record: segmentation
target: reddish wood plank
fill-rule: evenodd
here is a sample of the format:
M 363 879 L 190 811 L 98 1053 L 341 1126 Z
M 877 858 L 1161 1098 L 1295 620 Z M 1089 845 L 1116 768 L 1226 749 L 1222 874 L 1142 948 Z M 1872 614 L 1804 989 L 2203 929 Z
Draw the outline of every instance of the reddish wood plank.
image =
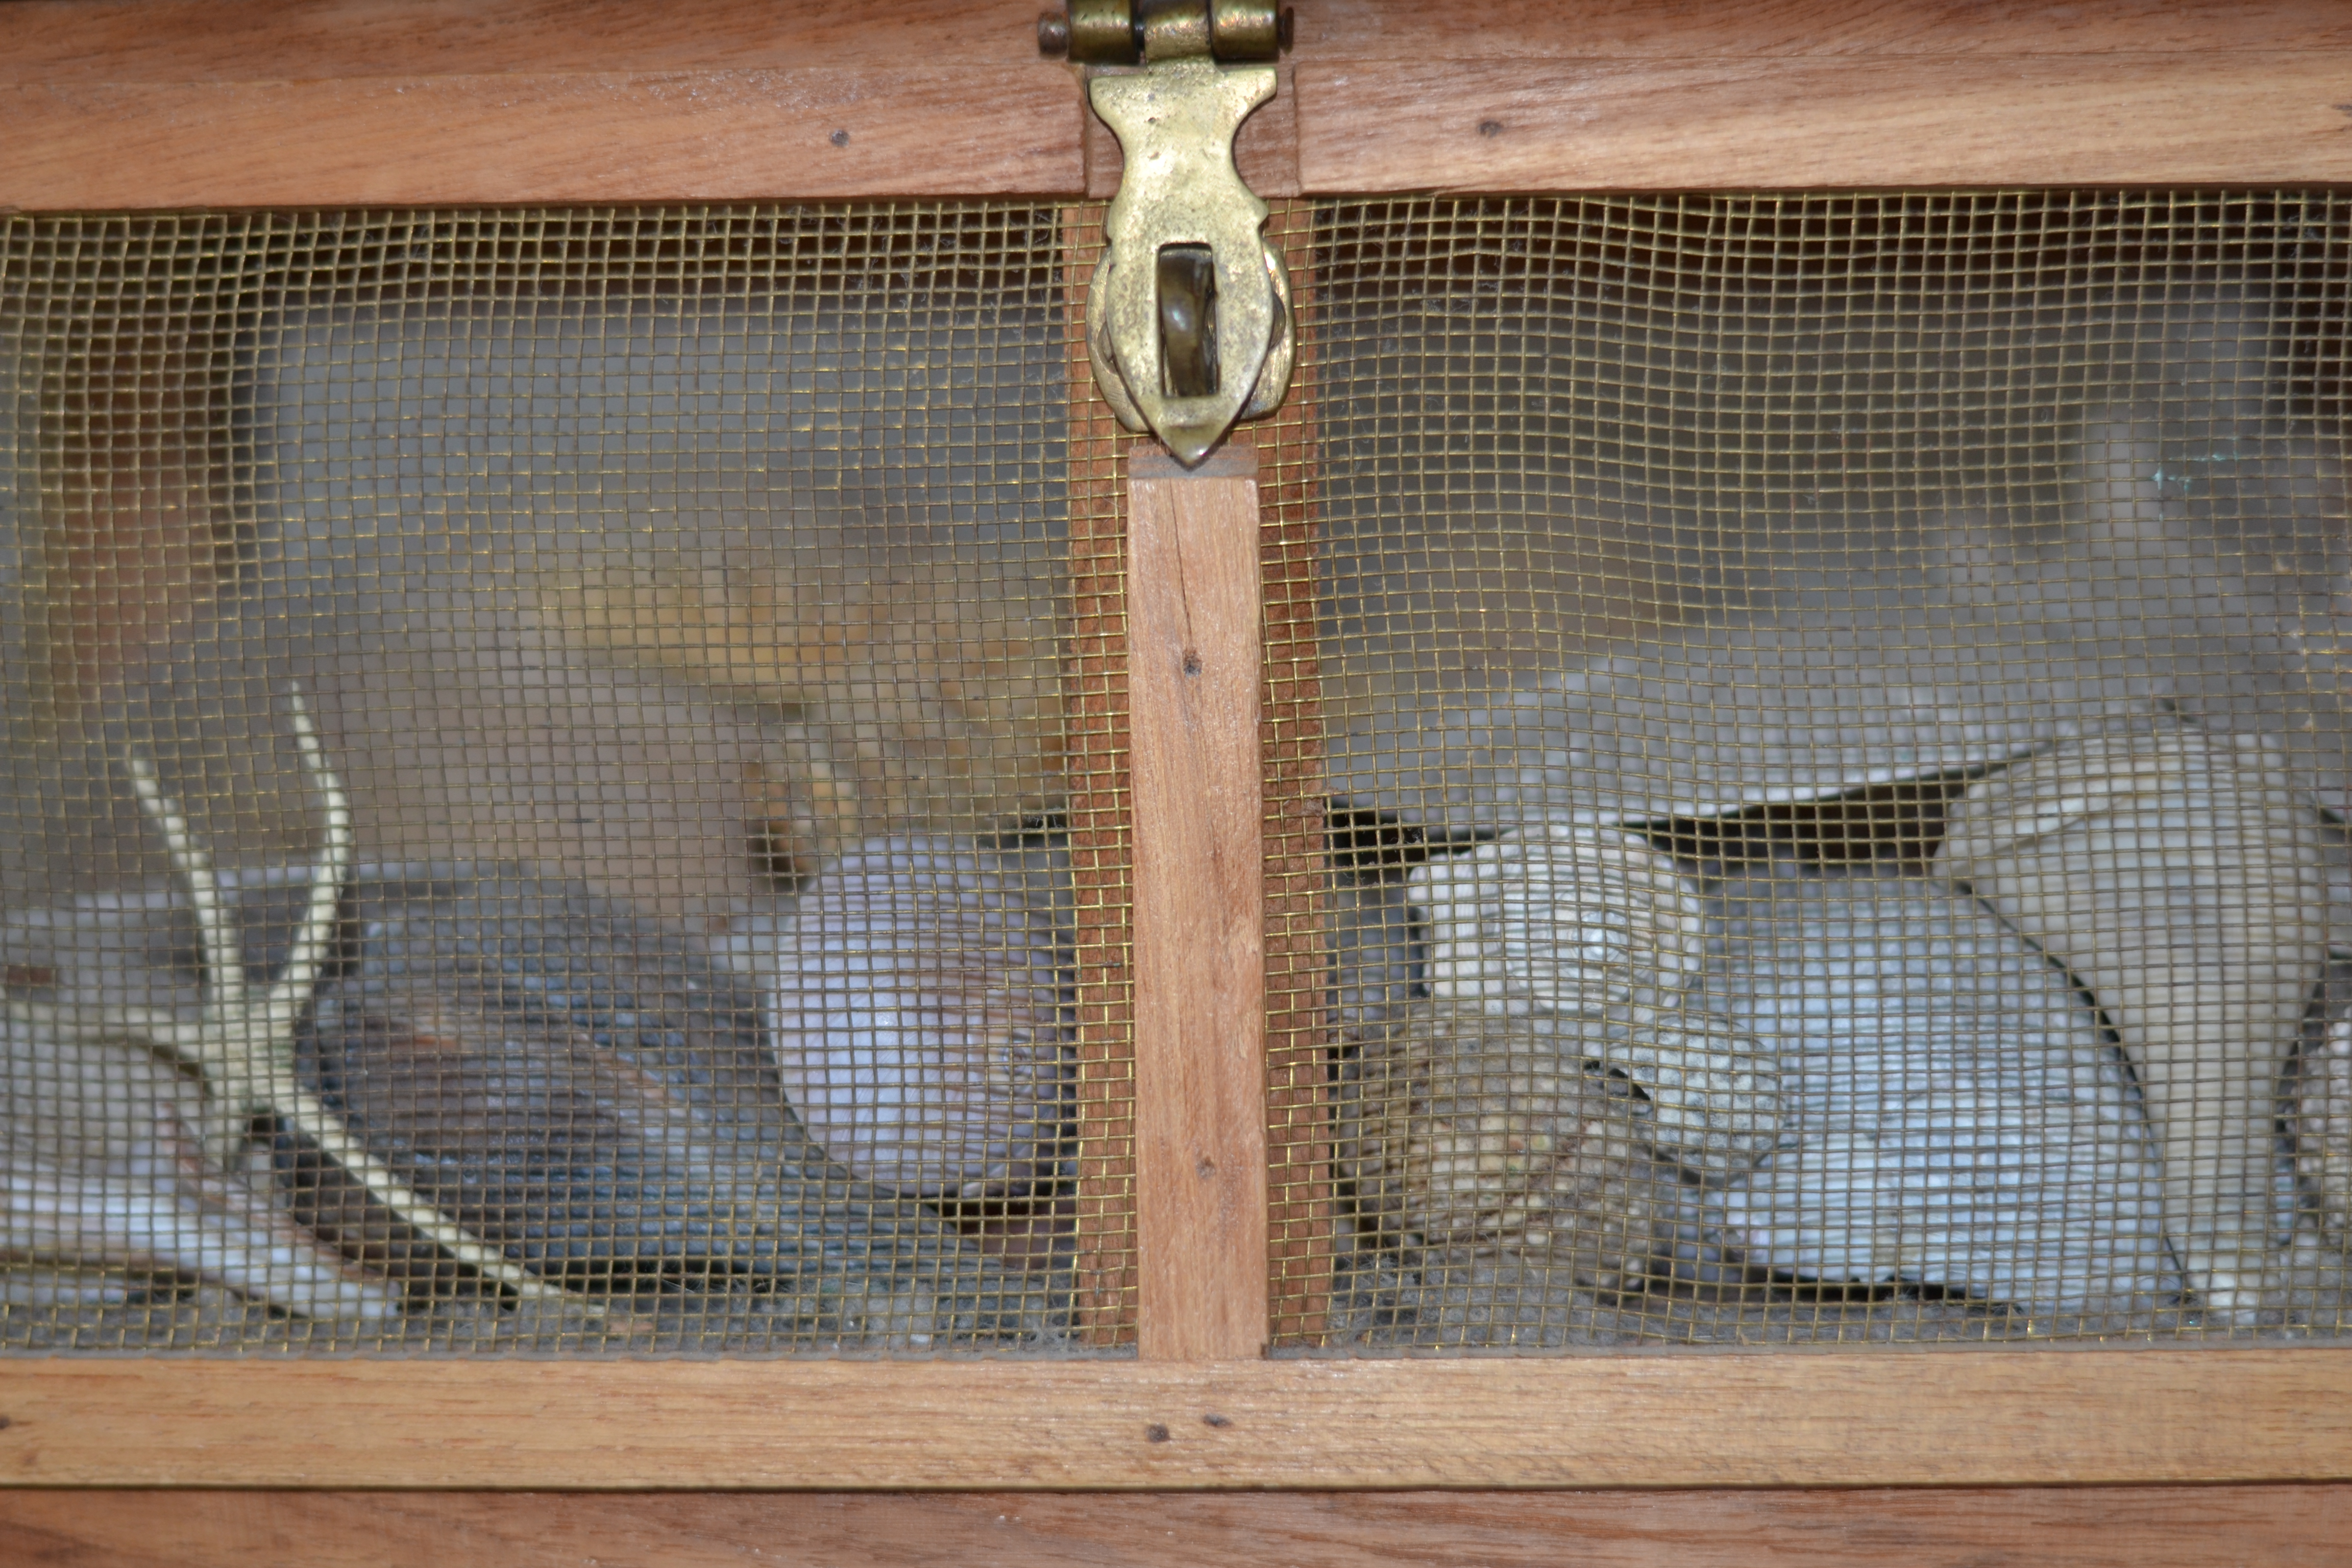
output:
M 1267 1342 L 1268 1261 L 1262 812 L 1260 533 L 1255 448 L 1232 442 L 1188 473 L 1161 453 L 1139 447 L 1129 455 L 1128 597 L 1134 857 L 1136 1159 L 1139 1352 L 1148 1360 L 1227 1360 L 1261 1353 Z
M 1318 528 L 1314 501 L 1318 458 L 1313 326 L 1312 205 L 1287 199 L 1276 202 L 1265 230 L 1290 269 L 1298 353 L 1288 395 L 1275 415 L 1247 427 L 1263 462 L 1262 574 L 1265 604 L 1265 667 L 1261 741 L 1265 781 L 1265 883 L 1271 1328 L 1276 1345 L 1318 1344 L 1326 1329 L 1334 1246 L 1331 1172 L 1330 1033 L 1323 1012 L 1329 962 L 1326 935 L 1328 872 L 1316 564 Z
M 627 202 L 1076 192 L 1083 181 L 1071 82 L 1053 68 L 981 73 L 962 65 L 901 68 L 457 76 L 262 82 L 18 84 L 0 88 L 0 205 L 34 209 Z
M 1070 847 L 1076 900 L 1074 960 L 1077 1008 L 1078 1168 L 1073 1309 L 1081 1342 L 1106 1347 L 1133 1342 L 1136 1302 L 1131 859 L 1129 781 L 1127 563 L 1122 452 L 1133 445 L 1094 384 L 1084 324 L 1092 275 L 1103 249 L 1103 206 L 1088 203 L 1063 209 L 1070 505 L 1071 641 L 1065 691 Z
M 1537 58 L 1301 63 L 1295 71 L 1300 189 L 1310 192 L 1758 189 L 1997 184 L 2102 184 L 2336 181 L 2352 178 L 2352 49 L 2316 51 L 1999 58 L 1569 60 Z
M 1921 1568 L 2315 1568 L 2339 1563 L 2352 1525 L 2352 1486 L 1807 1491 L 1168 1495 L 983 1494 L 626 1495 L 139 1492 L 0 1495 L 0 1558 L 61 1568 L 247 1568 L 295 1556 L 316 1568 L 478 1558 L 514 1568 L 572 1568 L 588 1562 L 698 1568 L 762 1562 L 821 1562 L 835 1568 L 933 1562 L 1046 1568 L 1187 1568 L 1205 1560 L 1237 1568 L 1361 1568 L 1406 1561 L 1433 1568 L 1547 1568 L 1570 1559 L 1585 1568 L 1875 1568 L 1893 1561 Z
M 1301 58 L 1657 58 L 1857 56 L 2081 55 L 2352 47 L 2352 12 L 2332 0 L 2113 0 L 2098 5 L 2054 5 L 2043 0 L 1554 0 L 1532 6 L 1522 0 L 1454 0 L 1442 6 L 1402 0 L 1295 0 L 1297 52 Z

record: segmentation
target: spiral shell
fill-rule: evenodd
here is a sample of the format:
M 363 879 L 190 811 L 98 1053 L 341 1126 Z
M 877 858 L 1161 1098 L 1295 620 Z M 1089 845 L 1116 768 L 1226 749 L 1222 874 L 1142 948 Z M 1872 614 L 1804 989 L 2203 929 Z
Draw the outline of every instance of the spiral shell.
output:
M 1634 834 L 1581 825 L 1551 823 L 1513 830 L 1469 853 L 1418 867 L 1410 878 L 1411 902 L 1428 910 L 1431 930 L 1430 989 L 1433 997 L 1477 1003 L 1494 1012 L 1592 1014 L 1677 988 L 1703 967 L 1705 950 L 1704 904 L 1673 862 Z
M 1653 1270 L 1671 1250 L 1664 1234 L 1679 1209 L 1681 1173 L 1650 1156 L 1648 1109 L 1627 1083 L 1587 1069 L 1581 1052 L 1538 1020 L 1505 1018 L 1474 1006 L 1425 1003 L 1376 1028 L 1344 1073 L 1339 1100 L 1341 1173 L 1353 1184 L 1360 1226 L 1391 1243 L 1485 1253 L 1540 1253 L 1588 1288 L 1614 1289 Z
M 828 1154 L 864 1178 L 917 1196 L 973 1194 L 1034 1178 L 1055 1159 L 1066 1125 L 1072 1017 L 1055 915 L 1056 890 L 1067 874 L 1047 856 L 1008 854 L 946 837 L 871 840 L 825 869 L 780 921 L 744 923 L 729 941 L 738 959 L 770 978 L 770 1040 L 793 1107 Z

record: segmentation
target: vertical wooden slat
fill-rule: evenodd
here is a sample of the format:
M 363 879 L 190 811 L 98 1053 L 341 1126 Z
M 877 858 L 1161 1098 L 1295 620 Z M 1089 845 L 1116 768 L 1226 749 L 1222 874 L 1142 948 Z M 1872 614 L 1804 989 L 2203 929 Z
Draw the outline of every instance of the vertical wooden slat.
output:
M 1262 456 L 1262 568 L 1265 586 L 1265 663 L 1262 743 L 1265 759 L 1266 844 L 1267 1104 L 1272 1336 L 1275 1345 L 1319 1343 L 1328 1318 L 1334 1243 L 1331 1178 L 1330 1036 L 1324 1007 L 1328 964 L 1326 922 L 1328 903 L 1320 682 L 1315 584 L 1317 444 L 1316 381 L 1311 325 L 1314 294 L 1311 202 L 1276 201 L 1265 234 L 1284 257 L 1293 291 L 1297 356 L 1288 395 L 1275 415 L 1245 429 Z
M 1085 316 L 1091 275 L 1103 246 L 1101 205 L 1064 208 L 1062 223 L 1066 319 L 1072 624 L 1065 702 L 1070 852 L 1075 883 L 1078 1163 L 1074 1268 L 1074 1327 L 1080 1342 L 1104 1348 L 1133 1342 L 1136 1303 L 1133 1030 L 1129 883 L 1125 510 L 1119 483 L 1119 451 L 1132 445 L 1095 388 L 1085 342 Z
M 1259 519 L 1255 448 L 1231 443 L 1189 474 L 1160 453 L 1136 450 L 1129 457 L 1128 596 L 1134 863 L 1136 1163 L 1139 1350 L 1147 1360 L 1226 1360 L 1262 1354 L 1268 1338 L 1261 700 L 1262 661 Z

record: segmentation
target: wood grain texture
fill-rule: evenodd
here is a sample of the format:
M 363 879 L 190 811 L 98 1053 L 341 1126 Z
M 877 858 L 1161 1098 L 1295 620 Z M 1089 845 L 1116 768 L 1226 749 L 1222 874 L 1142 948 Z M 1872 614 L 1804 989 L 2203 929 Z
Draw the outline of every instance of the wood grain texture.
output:
M 472 1489 L 1390 1489 L 2150 1483 L 2352 1479 L 2352 1351 L 2279 1349 L 1626 1353 L 1541 1358 L 1178 1362 L 316 1361 L 20 1358 L 0 1366 L 0 1485 Z
M 1073 963 L 1077 1014 L 1077 1176 L 1073 1311 L 1080 1342 L 1102 1348 L 1133 1343 L 1136 1300 L 1131 870 L 1124 452 L 1133 445 L 1095 385 L 1087 343 L 1086 315 L 1092 276 L 1103 248 L 1103 205 L 1085 203 L 1062 209 L 1072 607 L 1064 698 L 1069 837 L 1075 896 Z
M 676 0 L 661 7 L 544 0 L 19 0 L 0 9 L 0 207 L 65 208 L 544 203 L 1111 194 L 1119 163 L 1116 142 L 1086 112 L 1076 70 L 1034 53 L 1034 4 L 1001 0 L 950 8 L 897 0 L 846 10 L 809 0 Z M 2300 3 L 2074 7 L 1939 0 L 1702 0 L 1432 6 L 1402 0 L 1306 0 L 1277 98 L 1243 128 L 1238 161 L 1258 193 L 1947 184 L 2318 181 L 2346 178 L 2352 28 L 2341 5 Z
M 1232 441 L 1189 473 L 1156 449 L 1129 454 L 1128 595 L 1134 864 L 1136 1166 L 1139 1351 L 1150 1361 L 1224 1361 L 1261 1353 L 1267 1342 L 1268 1260 L 1262 813 L 1260 531 L 1255 448 Z
M 865 1568 L 919 1563 L 1054 1568 L 1192 1568 L 1205 1561 L 1239 1568 L 1360 1568 L 1406 1562 L 1435 1568 L 2143 1568 L 2153 1563 L 2175 1568 L 2314 1568 L 2339 1563 L 2352 1526 L 2352 1486 L 1532 1494 L 1478 1492 L 1328 1495 L 816 1494 L 757 1496 L 144 1492 L 0 1495 L 0 1560 L 60 1568 L 236 1568 L 295 1560 L 315 1568 L 489 1561 L 512 1568 L 576 1568 L 584 1563 L 698 1568 L 769 1562 Z
M 1318 1345 L 1326 1332 L 1336 1236 L 1332 1181 L 1332 1066 L 1336 1036 L 1324 1011 L 1331 961 L 1327 937 L 1329 872 L 1316 565 L 1319 533 L 1315 498 L 1319 459 L 1314 326 L 1313 206 L 1304 201 L 1276 200 L 1265 231 L 1290 271 L 1298 352 L 1288 396 L 1276 414 L 1247 427 L 1261 457 L 1261 563 L 1265 623 L 1261 734 L 1265 800 L 1266 1124 L 1268 1139 L 1270 1331 L 1276 1345 Z
M 1074 192 L 1082 182 L 1069 81 L 1055 70 L 977 74 L 966 67 L 593 73 L 264 82 L 20 84 L 0 87 L 0 203 L 29 210 L 181 207 L 551 204 Z
M 1296 73 L 1300 188 L 1310 193 L 1655 190 L 2314 182 L 2352 179 L 2352 49 L 2330 51 L 2012 58 L 1695 59 L 1669 61 L 1437 60 L 1300 65 Z
M 1656 58 L 1792 57 L 2096 55 L 2121 52 L 2209 53 L 2219 50 L 2352 47 L 2352 12 L 2334 0 L 2110 0 L 2099 5 L 2053 5 L 2044 0 L 1453 0 L 1442 5 L 1409 0 L 1293 0 L 1297 58 Z

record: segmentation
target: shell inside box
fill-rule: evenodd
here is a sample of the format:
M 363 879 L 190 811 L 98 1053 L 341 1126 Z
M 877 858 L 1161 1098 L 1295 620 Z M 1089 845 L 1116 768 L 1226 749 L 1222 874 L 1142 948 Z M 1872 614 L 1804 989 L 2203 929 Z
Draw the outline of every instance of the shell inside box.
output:
M 1132 1203 L 1108 1170 L 1127 1095 L 1121 650 L 1098 612 L 1118 586 L 1118 455 L 1084 373 L 1079 223 L 1058 206 L 940 205 L 5 219 L 0 312 L 0 690 L 11 742 L 0 811 L 0 948 L 9 1074 L 0 1340 L 18 1347 L 854 1350 L 1095 1354 L 1131 1337 Z M 1314 647 L 1276 673 L 1316 709 L 1321 749 L 1276 736 L 1323 826 L 1268 836 L 1305 868 L 1267 977 L 1293 1050 L 1274 1154 L 1319 1262 L 1276 1275 L 1278 1346 L 1356 1352 L 1660 1342 L 2334 1334 L 2345 1320 L 2344 846 L 2342 361 L 2352 222 L 2335 195 L 2289 191 L 1321 201 L 1289 214 L 1303 372 L 1259 443 L 1270 501 L 1314 536 Z

